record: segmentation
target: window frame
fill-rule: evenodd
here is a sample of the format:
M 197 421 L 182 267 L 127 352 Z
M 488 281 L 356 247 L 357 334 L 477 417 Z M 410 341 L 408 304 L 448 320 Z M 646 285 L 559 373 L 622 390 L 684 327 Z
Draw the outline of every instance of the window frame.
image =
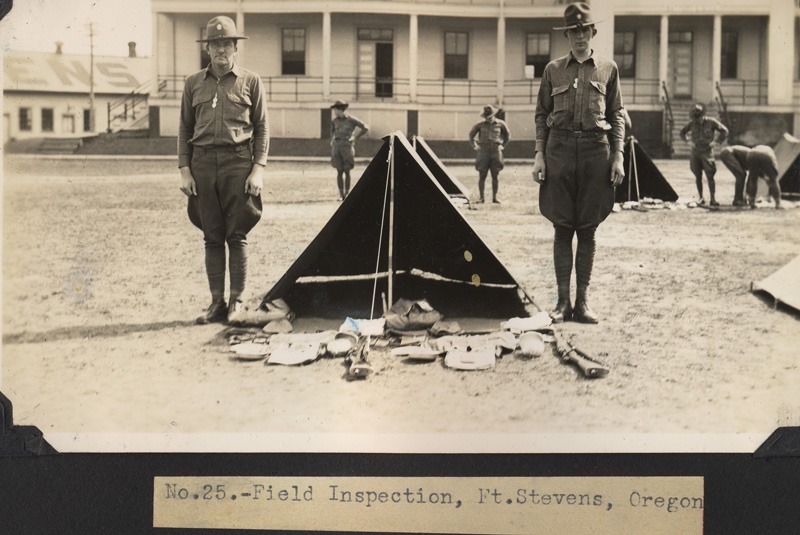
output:
M 50 133 L 54 132 L 54 108 L 41 108 L 40 114 L 41 116 L 41 131 Z M 49 113 L 49 117 L 45 116 Z
M 534 69 L 534 78 L 541 78 L 545 67 L 552 57 L 552 34 L 548 32 L 536 32 L 532 31 L 526 33 L 525 52 L 525 66 L 531 65 Z M 540 45 L 545 40 L 541 37 L 546 37 L 547 47 L 547 53 L 543 54 L 540 49 L 538 54 L 531 54 L 530 46 L 532 36 L 539 36 L 537 41 Z
M 721 80 L 738 79 L 739 35 L 739 31 L 722 31 L 721 40 L 721 50 L 720 75 Z M 725 38 L 733 36 L 732 42 Z M 731 45 L 733 49 L 730 49 Z
M 32 108 L 28 107 L 20 107 L 17 114 L 18 124 L 19 131 L 24 132 L 32 132 L 33 128 L 32 113 Z
M 305 76 L 307 72 L 307 32 L 305 27 L 287 27 L 281 29 L 281 75 L 286 76 Z M 302 51 L 295 50 L 287 51 L 286 46 L 288 40 L 291 40 L 294 45 L 298 43 L 297 39 L 300 39 L 302 43 Z M 302 32 L 302 36 L 294 35 L 287 35 L 287 32 Z M 292 54 L 296 57 L 291 57 L 287 60 L 287 54 Z M 296 66 L 296 69 L 286 68 L 292 65 Z
M 448 30 L 443 32 L 443 78 L 449 80 L 469 80 L 469 38 L 470 36 L 468 31 L 452 31 Z M 448 36 L 453 35 L 455 38 L 456 49 L 460 47 L 459 37 L 463 36 L 465 39 L 465 43 L 466 52 L 462 54 L 454 53 L 448 53 Z
M 637 31 L 615 31 L 614 36 L 614 60 L 618 67 L 620 78 L 636 78 L 636 51 Z M 626 39 L 630 36 L 631 47 L 629 51 L 627 48 L 628 40 Z M 626 61 L 622 58 L 630 58 L 630 66 L 626 66 Z

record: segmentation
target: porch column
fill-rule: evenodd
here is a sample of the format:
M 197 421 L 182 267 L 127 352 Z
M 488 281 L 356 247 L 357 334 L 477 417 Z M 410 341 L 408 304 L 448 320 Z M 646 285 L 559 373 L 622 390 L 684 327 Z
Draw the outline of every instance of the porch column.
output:
M 660 84 L 665 84 L 669 87 L 668 80 L 668 60 L 669 38 L 669 17 L 662 14 L 660 22 L 659 62 L 659 76 Z M 660 87 L 658 91 L 662 91 Z
M 323 12 L 322 35 L 322 92 L 323 100 L 329 101 L 331 97 L 331 13 L 327 11 Z
M 794 30 L 795 26 L 794 3 L 790 0 L 775 0 L 770 3 L 770 12 L 768 28 L 768 41 L 767 48 L 769 56 L 767 60 L 768 70 L 767 76 L 768 84 L 768 105 L 791 105 L 793 89 L 793 67 L 787 62 L 792 55 L 795 39 Z
M 159 85 L 159 70 L 160 58 L 163 53 L 159 48 L 159 24 L 160 14 L 153 12 L 151 15 L 151 29 L 152 27 L 151 43 L 152 57 L 153 59 L 150 63 L 150 78 L 151 76 L 149 94 L 150 98 L 157 98 L 159 95 L 158 89 Z
M 502 106 L 504 99 L 505 71 L 505 52 L 506 30 L 506 21 L 501 4 L 501 13 L 498 18 L 497 27 L 497 69 L 496 74 L 497 78 L 496 95 L 498 105 Z
M 711 89 L 712 101 L 716 95 L 716 88 L 721 78 L 721 53 L 722 31 L 722 21 L 720 15 L 714 15 L 713 20 L 712 49 L 712 62 L 711 69 L 712 85 Z
M 245 25 L 244 14 L 241 7 L 241 2 L 237 3 L 236 22 L 237 31 L 238 31 L 240 35 L 246 35 L 246 30 Z M 241 60 L 242 64 L 246 65 L 246 45 L 245 47 L 246 40 L 237 40 L 237 57 Z
M 418 14 L 411 14 L 409 20 L 409 96 L 410 102 L 417 102 L 418 69 Z

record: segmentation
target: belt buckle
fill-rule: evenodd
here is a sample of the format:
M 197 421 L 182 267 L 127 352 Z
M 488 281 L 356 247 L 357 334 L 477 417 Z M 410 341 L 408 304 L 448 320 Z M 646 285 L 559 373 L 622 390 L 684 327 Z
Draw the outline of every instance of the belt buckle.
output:
M 583 131 L 579 130 L 574 130 L 572 131 L 573 137 L 579 138 L 584 137 L 585 137 L 585 133 Z

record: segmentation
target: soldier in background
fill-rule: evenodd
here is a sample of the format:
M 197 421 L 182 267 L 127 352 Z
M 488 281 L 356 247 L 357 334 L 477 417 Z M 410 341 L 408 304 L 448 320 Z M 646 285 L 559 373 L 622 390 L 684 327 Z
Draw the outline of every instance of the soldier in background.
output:
M 367 125 L 354 116 L 347 114 L 348 103 L 338 99 L 330 108 L 334 110 L 335 116 L 331 124 L 331 164 L 337 171 L 337 184 L 340 195 L 339 200 L 342 201 L 349 194 L 351 181 L 350 171 L 354 168 L 355 146 L 355 141 L 367 133 L 370 129 Z M 360 130 L 354 135 L 356 128 Z
M 680 130 L 680 138 L 685 142 L 691 143 L 690 168 L 696 179 L 696 186 L 698 193 L 698 204 L 705 204 L 705 199 L 703 195 L 703 187 L 702 174 L 705 172 L 708 183 L 710 197 L 709 204 L 713 206 L 719 206 L 715 196 L 715 179 L 716 167 L 712 150 L 712 144 L 724 142 L 728 134 L 728 130 L 719 120 L 707 116 L 705 105 L 698 103 L 691 109 L 691 120 Z M 687 139 L 687 133 L 691 133 L 691 140 Z
M 508 127 L 504 121 L 496 117 L 498 109 L 490 105 L 483 107 L 482 115 L 484 119 L 474 125 L 469 134 L 469 139 L 477 153 L 475 167 L 479 174 L 479 203 L 485 203 L 484 194 L 486 176 L 491 172 L 492 182 L 493 203 L 499 204 L 498 192 L 499 186 L 499 173 L 504 167 L 503 151 L 511 138 Z

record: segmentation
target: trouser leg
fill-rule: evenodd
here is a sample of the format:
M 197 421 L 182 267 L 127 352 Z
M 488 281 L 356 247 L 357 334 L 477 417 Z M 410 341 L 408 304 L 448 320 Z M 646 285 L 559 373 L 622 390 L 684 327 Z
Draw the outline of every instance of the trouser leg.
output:
M 479 173 L 478 189 L 479 187 L 480 200 L 483 201 L 484 199 L 485 183 L 488 173 L 488 169 L 486 170 L 480 170 Z
M 213 302 L 224 301 L 225 290 L 226 268 L 226 257 L 224 244 L 216 244 L 207 242 L 205 246 L 205 265 L 209 288 Z
M 589 323 L 597 323 L 598 319 L 596 314 L 589 308 L 588 301 L 588 289 L 591 278 L 596 247 L 595 235 L 596 227 L 592 227 L 577 230 L 578 241 L 575 262 L 577 290 L 575 303 L 574 318 L 578 321 Z
M 558 301 L 554 310 L 550 313 L 554 322 L 566 321 L 570 319 L 572 307 L 570 297 L 570 284 L 573 265 L 573 254 L 572 243 L 574 234 L 574 230 L 568 227 L 554 226 L 555 233 L 553 245 L 553 255 L 558 294 Z
M 493 200 L 497 202 L 497 195 L 499 187 L 499 171 L 492 169 L 491 171 L 492 185 Z

